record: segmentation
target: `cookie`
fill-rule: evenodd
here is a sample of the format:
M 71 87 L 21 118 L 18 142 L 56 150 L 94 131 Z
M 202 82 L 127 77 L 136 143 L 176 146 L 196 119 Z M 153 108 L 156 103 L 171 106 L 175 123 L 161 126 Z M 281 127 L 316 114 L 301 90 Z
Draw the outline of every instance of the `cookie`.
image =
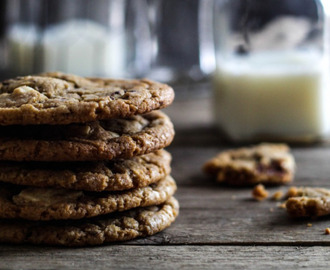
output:
M 176 199 L 172 197 L 164 203 L 160 205 L 134 209 L 129 211 L 83 220 L 67 221 L 36 221 L 14 220 L 0 220 L 0 242 L 20 244 L 24 243 L 52 245 L 69 246 L 80 246 L 99 245 L 110 242 L 114 242 L 130 240 L 139 237 L 143 237 L 153 235 L 161 231 L 170 226 L 177 216 L 179 212 L 179 205 Z
M 159 111 L 155 111 L 144 115 L 138 115 L 130 117 L 126 119 L 119 119 L 105 120 L 87 123 L 54 126 L 50 125 L 44 125 L 22 126 L 18 125 L 8 126 L 0 126 L 0 160 L 23 161 L 87 161 L 110 160 L 117 158 L 127 158 L 152 152 L 167 146 L 172 142 L 174 135 L 173 125 L 169 118 L 163 113 Z
M 80 123 L 113 118 L 125 118 L 137 114 L 142 114 L 157 109 L 163 108 L 171 104 L 174 98 L 174 92 L 172 88 L 167 85 L 144 79 L 142 80 L 111 80 L 96 78 L 87 78 L 55 72 L 56 73 L 46 73 L 41 75 L 20 77 L 13 79 L 6 80 L 0 83 L 0 125 L 22 125 L 39 124 L 60 125 L 74 123 Z
M 42 187 L 52 187 L 79 190 L 94 191 L 113 191 L 124 190 L 143 187 L 158 181 L 166 176 L 170 174 L 171 168 L 170 169 L 171 155 L 163 149 L 158 151 L 126 160 L 121 159 L 119 160 L 104 162 L 80 162 L 70 163 L 66 162 L 58 163 L 28 162 L 0 162 L 0 181 L 20 185 L 24 185 Z
M 218 155 L 204 164 L 203 170 L 207 173 L 215 176 L 218 182 L 223 182 L 230 185 L 240 186 L 260 184 L 274 185 L 283 184 L 293 181 L 295 166 L 294 157 L 289 152 L 289 146 L 282 144 L 260 144 L 260 145 L 248 148 L 242 148 L 223 152 Z
M 93 192 L 75 191 L 63 189 L 38 188 L 4 184 L 0 184 L 0 218 L 20 218 L 32 220 L 72 219 L 79 219 L 102 215 L 117 211 L 124 211 L 133 208 L 161 204 L 176 192 L 176 185 L 172 177 L 168 176 L 165 179 L 146 187 L 119 192 Z
M 317 217 L 326 215 L 330 215 L 330 190 L 322 188 L 301 187 L 295 189 L 294 192 L 289 192 L 289 197 L 285 204 L 287 211 L 291 216 L 296 217 Z

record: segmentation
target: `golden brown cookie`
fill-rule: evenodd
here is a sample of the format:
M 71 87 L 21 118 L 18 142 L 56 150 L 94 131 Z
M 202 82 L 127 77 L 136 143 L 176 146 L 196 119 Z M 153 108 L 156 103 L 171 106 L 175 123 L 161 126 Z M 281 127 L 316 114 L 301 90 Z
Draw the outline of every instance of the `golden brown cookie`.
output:
M 165 202 L 159 205 L 133 209 L 129 211 L 83 220 L 67 221 L 42 221 L 8 220 L 0 220 L 0 242 L 20 244 L 24 243 L 69 246 L 79 246 L 98 245 L 110 242 L 124 241 L 139 237 L 149 236 L 157 233 L 170 226 L 177 216 L 179 211 L 179 205 L 176 199 L 172 197 Z
M 105 119 L 116 118 L 125 118 L 137 114 L 142 114 L 157 109 L 163 108 L 171 104 L 174 98 L 174 92 L 172 88 L 167 85 L 147 80 L 110 80 L 98 78 L 87 78 L 55 72 L 34 76 L 27 76 L 6 80 L 0 83 L 0 125 L 13 125 L 44 124 L 53 125 L 88 122 Z
M 171 168 L 170 169 L 171 156 L 166 150 L 159 150 L 155 152 L 125 160 L 121 159 L 113 161 L 103 162 L 69 162 L 56 163 L 34 162 L 0 162 L 0 181 L 20 185 L 43 187 L 52 187 L 79 190 L 94 191 L 117 191 L 143 187 L 158 181 L 166 176 L 170 174 Z
M 176 185 L 172 177 L 168 176 L 166 178 L 149 186 L 120 192 L 93 192 L 75 191 L 63 189 L 37 188 L 20 186 L 2 183 L 0 186 L 0 218 L 20 218 L 32 220 L 72 219 L 79 219 L 102 215 L 118 211 L 124 211 L 133 208 L 160 204 L 164 202 L 172 196 L 176 190 Z
M 286 208 L 289 214 L 294 217 L 315 217 L 322 216 L 330 214 L 330 190 L 322 188 L 303 187 L 299 187 L 294 189 L 291 189 L 288 195 L 290 196 L 286 202 Z
M 259 144 L 261 145 L 247 148 L 241 148 L 234 150 L 224 151 L 204 164 L 203 170 L 207 173 L 215 176 L 218 182 L 222 182 L 231 185 L 235 185 L 239 186 L 260 184 L 273 185 L 284 184 L 292 181 L 293 179 L 295 168 L 295 164 L 294 157 L 289 152 L 289 146 L 282 144 Z
M 174 135 L 173 125 L 169 118 L 163 113 L 159 111 L 155 111 L 144 115 L 138 115 L 130 117 L 126 119 L 119 119 L 105 120 L 87 123 L 54 126 L 52 125 L 44 125 L 22 126 L 18 125 L 8 126 L 0 126 L 0 160 L 23 161 L 86 161 L 109 160 L 116 158 L 127 158 L 152 152 L 165 147 L 172 142 Z

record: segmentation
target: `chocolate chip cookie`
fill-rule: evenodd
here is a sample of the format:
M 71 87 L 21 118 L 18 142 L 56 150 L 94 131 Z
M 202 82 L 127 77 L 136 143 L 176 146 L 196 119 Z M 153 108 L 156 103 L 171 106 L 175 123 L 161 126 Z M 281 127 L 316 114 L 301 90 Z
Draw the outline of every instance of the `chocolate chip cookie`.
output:
M 207 173 L 215 176 L 218 182 L 222 182 L 231 185 L 241 186 L 248 185 L 253 185 L 261 183 L 268 185 L 275 185 L 284 184 L 292 181 L 293 179 L 295 168 L 295 164 L 294 157 L 289 152 L 289 146 L 282 144 L 262 144 L 257 146 L 246 148 L 242 148 L 234 150 L 224 151 L 204 164 L 203 170 Z
M 125 119 L 120 119 L 102 120 L 93 122 L 65 125 L 41 125 L 23 126 L 19 125 L 5 126 L 0 126 L 0 160 L 23 161 L 86 161 L 109 160 L 116 158 L 127 158 L 152 152 L 167 146 L 172 142 L 174 135 L 173 125 L 169 118 L 163 113 L 159 111 L 155 111 L 147 114 L 132 116 Z
M 92 122 L 98 120 L 114 118 L 125 118 L 137 114 L 142 114 L 157 109 L 163 108 L 171 104 L 174 98 L 174 92 L 172 88 L 167 85 L 147 80 L 114 80 L 95 78 L 86 78 L 56 72 L 58 73 L 47 73 L 35 76 L 27 76 L 6 80 L 0 83 L 0 125 L 24 125 L 37 124 L 60 125 L 74 123 Z
M 2 183 L 0 186 L 0 218 L 19 218 L 31 220 L 73 219 L 79 219 L 102 215 L 114 212 L 127 210 L 132 208 L 148 206 L 160 204 L 164 202 L 176 192 L 176 185 L 172 177 L 168 176 L 162 180 L 149 186 L 120 192 L 95 192 L 75 191 L 63 189 L 40 188 L 20 186 Z
M 177 216 L 179 211 L 179 205 L 175 198 L 171 197 L 167 201 L 160 205 L 134 209 L 129 211 L 97 217 L 89 219 L 74 221 L 44 221 L 6 220 L 0 220 L 0 242 L 7 243 L 16 243 L 14 244 L 25 243 L 54 245 L 67 246 L 78 246 L 99 245 L 104 243 L 130 240 L 137 237 L 149 236 L 159 232 L 170 226 Z
M 121 159 L 113 161 L 103 162 L 69 162 L 56 163 L 34 162 L 0 162 L 0 181 L 14 184 L 41 187 L 52 187 L 79 190 L 92 191 L 117 191 L 143 187 L 158 181 L 166 176 L 170 174 L 171 168 L 170 169 L 171 156 L 166 150 L 159 150 L 155 152 L 125 160 Z

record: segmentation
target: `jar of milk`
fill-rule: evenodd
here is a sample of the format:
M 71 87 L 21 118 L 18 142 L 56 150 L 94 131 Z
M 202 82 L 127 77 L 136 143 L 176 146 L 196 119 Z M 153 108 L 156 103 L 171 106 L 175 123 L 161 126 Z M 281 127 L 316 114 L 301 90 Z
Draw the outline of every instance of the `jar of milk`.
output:
M 149 69 L 151 59 L 149 52 L 152 48 L 149 26 L 146 0 L 65 0 L 1 0 L 0 13 L 3 18 L 3 29 L 0 28 L 0 70 L 3 69 L 10 76 L 24 75 L 48 71 L 60 71 L 85 76 L 128 77 L 143 76 Z
M 329 26 L 330 0 L 313 0 L 215 0 L 213 9 L 214 19 L 213 25 L 217 67 L 214 76 L 214 113 L 216 123 L 231 140 L 236 142 L 269 140 L 295 142 L 313 142 L 322 140 L 330 137 L 330 90 L 329 39 L 330 31 Z

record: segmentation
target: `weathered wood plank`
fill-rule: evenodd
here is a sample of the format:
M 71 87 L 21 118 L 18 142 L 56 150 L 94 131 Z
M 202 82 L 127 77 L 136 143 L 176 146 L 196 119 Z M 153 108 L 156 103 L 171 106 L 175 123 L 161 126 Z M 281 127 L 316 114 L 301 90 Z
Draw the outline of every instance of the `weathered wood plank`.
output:
M 328 269 L 329 263 L 330 249 L 327 247 L 257 247 L 251 246 L 247 247 L 227 246 L 159 246 L 155 247 L 149 246 L 120 246 L 116 245 L 96 248 L 72 249 L 39 248 L 31 251 L 29 247 L 20 248 L 16 247 L 0 247 L 0 268 L 3 269 L 147 269 L 254 269 L 297 269 L 301 268 L 312 269 Z

